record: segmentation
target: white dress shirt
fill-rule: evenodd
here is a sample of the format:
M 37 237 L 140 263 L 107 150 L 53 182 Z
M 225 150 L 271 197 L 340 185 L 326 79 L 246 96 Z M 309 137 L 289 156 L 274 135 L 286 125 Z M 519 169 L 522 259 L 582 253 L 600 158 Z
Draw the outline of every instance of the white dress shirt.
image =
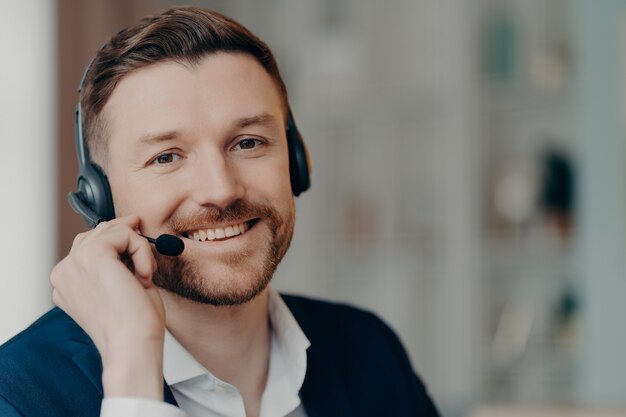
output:
M 243 399 L 236 387 L 218 379 L 202 366 L 167 330 L 165 336 L 163 369 L 165 381 L 169 385 L 180 408 L 176 407 L 164 402 L 130 397 L 109 397 L 103 399 L 100 417 L 246 417 Z M 269 317 L 272 331 L 269 369 L 267 382 L 262 397 L 259 417 L 307 417 L 299 397 L 299 391 L 303 383 L 306 372 L 306 351 L 310 343 L 281 297 L 274 289 L 269 287 Z

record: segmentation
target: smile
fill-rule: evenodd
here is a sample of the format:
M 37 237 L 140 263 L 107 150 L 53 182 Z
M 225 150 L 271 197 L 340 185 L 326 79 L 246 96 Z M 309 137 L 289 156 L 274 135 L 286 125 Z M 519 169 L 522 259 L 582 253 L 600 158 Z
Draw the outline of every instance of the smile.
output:
M 216 241 L 225 240 L 245 233 L 257 223 L 259 219 L 258 218 L 236 224 L 223 227 L 198 229 L 182 233 L 182 236 L 195 241 Z

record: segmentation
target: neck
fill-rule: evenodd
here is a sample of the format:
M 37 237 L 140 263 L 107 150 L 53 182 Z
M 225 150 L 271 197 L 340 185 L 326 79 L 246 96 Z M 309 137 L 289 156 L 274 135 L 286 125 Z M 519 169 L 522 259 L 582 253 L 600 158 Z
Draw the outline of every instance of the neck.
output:
M 188 350 L 197 361 L 218 378 L 237 387 L 244 397 L 249 396 L 260 398 L 264 390 L 268 372 L 271 336 L 269 323 L 268 302 L 269 291 L 267 287 L 261 294 L 246 304 L 234 306 L 224 306 L 218 307 L 196 303 L 165 291 L 160 291 L 166 310 L 166 326 L 179 343 Z

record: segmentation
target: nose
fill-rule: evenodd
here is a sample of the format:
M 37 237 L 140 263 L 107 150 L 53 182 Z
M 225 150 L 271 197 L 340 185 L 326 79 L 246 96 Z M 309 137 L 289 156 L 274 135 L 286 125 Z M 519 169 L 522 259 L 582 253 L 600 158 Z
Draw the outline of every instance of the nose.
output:
M 240 174 L 234 161 L 228 159 L 225 155 L 214 153 L 211 155 L 199 158 L 195 163 L 192 182 L 193 186 L 192 197 L 197 204 L 203 206 L 213 206 L 217 208 L 224 209 L 238 199 L 242 198 L 245 190 L 240 178 Z

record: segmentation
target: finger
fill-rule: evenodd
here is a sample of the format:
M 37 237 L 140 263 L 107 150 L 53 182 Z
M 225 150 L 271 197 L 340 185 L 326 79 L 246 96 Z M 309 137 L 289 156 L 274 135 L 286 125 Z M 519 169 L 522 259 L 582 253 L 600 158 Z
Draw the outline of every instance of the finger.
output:
M 142 237 L 136 234 L 135 233 L 129 242 L 128 253 L 133 263 L 135 270 L 135 275 L 141 280 L 143 285 L 148 289 L 151 285 L 152 275 L 156 268 L 156 261 L 150 243 Z
M 132 214 L 122 217 L 113 219 L 109 221 L 103 221 L 97 224 L 95 228 L 82 234 L 83 236 L 75 238 L 75 243 L 73 248 L 83 244 L 88 244 L 96 240 L 100 239 L 102 234 L 115 227 L 121 225 L 134 229 L 138 227 L 140 223 L 140 218 L 136 215 Z
M 53 289 L 52 294 L 52 300 L 55 305 L 61 309 L 65 311 L 66 311 L 66 304 L 65 300 L 60 291 Z
M 156 268 L 156 262 L 149 243 L 144 238 L 137 234 L 136 230 L 139 226 L 140 222 L 140 218 L 134 214 L 122 217 L 98 224 L 95 229 L 87 233 L 87 236 L 81 239 L 81 246 L 90 259 L 101 256 L 118 257 L 123 254 L 127 254 L 132 264 L 131 269 L 144 287 L 148 288 L 152 285 L 151 280 L 152 274 Z
M 52 294 L 52 299 L 53 303 L 57 306 L 59 306 L 60 299 L 59 292 L 54 288 L 53 287 Z
M 134 214 L 130 214 L 125 216 L 112 219 L 112 220 L 100 222 L 94 229 L 96 231 L 104 231 L 109 229 L 112 227 L 119 225 L 125 225 L 133 229 L 137 228 L 140 223 L 140 217 Z
M 114 219 L 111 221 L 106 223 L 117 224 L 124 224 L 128 226 L 133 229 L 140 225 L 140 219 L 138 215 L 132 214 Z
M 128 223 L 124 224 L 120 223 L 109 226 L 107 230 L 102 232 L 99 237 L 98 245 L 104 245 L 116 251 L 112 254 L 117 257 L 122 254 L 127 254 L 132 262 L 135 275 L 140 279 L 150 281 L 154 270 L 155 261 L 150 244 L 146 240 L 131 229 Z
M 157 267 L 156 261 L 151 246 L 145 238 L 137 234 L 130 239 L 127 252 L 130 256 L 134 265 L 135 273 L 141 280 L 147 281 L 148 287 L 151 285 L 151 278 Z M 134 214 L 131 214 L 126 216 L 118 218 L 114 224 L 122 224 L 127 226 L 137 233 L 141 222 L 140 217 Z
M 81 232 L 83 233 L 79 233 L 74 237 L 72 245 L 73 246 L 79 245 L 87 236 L 89 232 Z

